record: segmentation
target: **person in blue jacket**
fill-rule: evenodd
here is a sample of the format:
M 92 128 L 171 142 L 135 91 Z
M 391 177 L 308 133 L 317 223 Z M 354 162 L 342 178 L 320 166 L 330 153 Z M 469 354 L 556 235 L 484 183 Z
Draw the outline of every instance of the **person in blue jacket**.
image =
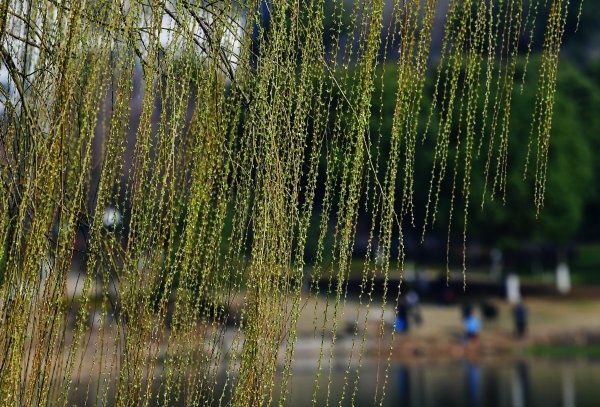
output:
M 394 331 L 400 333 L 404 333 L 408 332 L 409 328 L 408 313 L 408 306 L 403 298 L 399 303 L 395 321 L 394 326 Z
M 479 317 L 475 315 L 473 308 L 469 303 L 463 309 L 463 327 L 465 335 L 467 339 L 474 339 L 478 338 L 481 331 L 481 322 Z

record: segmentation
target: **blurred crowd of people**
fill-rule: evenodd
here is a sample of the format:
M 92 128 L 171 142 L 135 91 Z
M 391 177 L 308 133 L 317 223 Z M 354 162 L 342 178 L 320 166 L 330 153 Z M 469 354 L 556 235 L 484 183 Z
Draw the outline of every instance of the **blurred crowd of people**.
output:
M 482 322 L 482 318 L 492 321 L 497 319 L 499 312 L 498 307 L 491 303 L 485 301 L 480 304 L 480 313 L 476 312 L 474 304 L 470 302 L 463 303 L 461 307 L 461 322 L 464 341 L 477 340 L 481 334 L 483 326 Z M 419 296 L 414 290 L 410 290 L 406 295 L 401 298 L 397 309 L 394 327 L 394 332 L 405 334 L 409 332 L 412 326 L 420 326 L 425 322 L 422 314 Z M 528 310 L 525 304 L 521 300 L 512 308 L 512 316 L 514 327 L 514 335 L 518 338 L 522 338 L 526 336 L 528 323 Z

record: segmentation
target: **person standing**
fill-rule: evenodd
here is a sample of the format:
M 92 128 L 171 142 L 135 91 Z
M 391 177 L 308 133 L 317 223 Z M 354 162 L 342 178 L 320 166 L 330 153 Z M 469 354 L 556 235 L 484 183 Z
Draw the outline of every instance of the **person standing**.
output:
M 523 302 L 519 302 L 514 306 L 513 311 L 513 316 L 515 327 L 515 335 L 519 338 L 523 338 L 526 334 L 527 330 L 528 314 L 527 309 Z
M 463 328 L 467 339 L 477 339 L 481 331 L 481 322 L 478 316 L 476 316 L 472 305 L 467 303 L 463 308 Z
M 396 319 L 394 325 L 395 332 L 402 333 L 407 333 L 409 329 L 408 312 L 408 306 L 403 298 L 398 305 Z

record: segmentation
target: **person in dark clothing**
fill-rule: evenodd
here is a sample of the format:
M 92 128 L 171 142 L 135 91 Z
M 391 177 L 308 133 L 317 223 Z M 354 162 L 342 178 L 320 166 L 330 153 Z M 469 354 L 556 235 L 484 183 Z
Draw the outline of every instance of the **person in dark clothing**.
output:
M 422 323 L 422 318 L 420 310 L 419 301 L 419 297 L 416 291 L 412 290 L 407 293 L 405 300 L 408 310 L 409 318 L 411 318 L 415 325 L 419 327 Z
M 513 316 L 515 325 L 515 335 L 520 338 L 524 337 L 526 335 L 527 327 L 527 319 L 528 314 L 526 306 L 521 302 L 514 306 L 513 312 Z
M 481 313 L 485 321 L 493 321 L 497 320 L 498 316 L 498 309 L 496 305 L 491 302 L 487 301 L 485 301 L 481 303 Z
M 394 330 L 400 333 L 404 333 L 408 332 L 409 328 L 408 313 L 408 306 L 404 300 L 399 303 L 398 307 L 395 324 L 394 325 Z

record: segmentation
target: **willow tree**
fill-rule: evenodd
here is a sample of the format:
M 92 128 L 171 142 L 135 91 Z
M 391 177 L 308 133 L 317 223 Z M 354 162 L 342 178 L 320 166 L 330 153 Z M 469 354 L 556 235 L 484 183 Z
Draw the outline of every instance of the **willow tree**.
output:
M 462 241 L 466 243 L 469 210 L 491 199 L 505 200 L 510 137 L 528 138 L 527 160 L 516 169 L 534 180 L 534 206 L 539 212 L 543 203 L 559 51 L 569 7 L 568 0 L 502 0 L 224 1 L 2 0 L 0 7 L 0 42 L 2 61 L 0 167 L 1 284 L 0 289 L 0 396 L 5 405 L 65 405 L 76 399 L 90 404 L 149 405 L 220 403 L 239 406 L 285 403 L 291 386 L 298 318 L 307 298 L 319 294 L 326 302 L 328 325 L 314 314 L 315 333 L 321 340 L 312 401 L 320 386 L 331 386 L 331 362 L 346 294 L 346 281 L 352 261 L 359 213 L 368 213 L 369 247 L 363 263 L 358 325 L 366 325 L 369 312 L 381 315 L 380 334 L 387 349 L 381 358 L 389 363 L 393 343 L 384 332 L 383 312 L 398 302 L 398 287 L 387 287 L 391 268 L 402 270 L 402 247 L 403 225 L 412 224 L 426 232 L 436 223 L 441 189 L 451 186 L 449 217 L 462 217 Z M 516 74 L 517 56 L 541 48 L 541 62 L 537 77 L 537 95 L 529 134 L 508 134 L 512 102 L 525 78 Z M 388 65 L 394 64 L 398 82 L 391 132 L 371 131 L 371 112 L 382 105 L 382 93 L 373 92 Z M 428 185 L 415 185 L 415 163 L 427 134 L 433 134 L 433 161 Z M 355 330 L 346 371 L 362 364 L 366 330 Z M 424 219 L 415 219 L 413 197 L 420 189 L 428 195 Z M 344 380 L 342 398 L 355 402 L 359 376 Z M 470 197 L 471 178 L 482 177 L 487 185 L 482 196 Z M 387 371 L 378 381 L 374 404 L 384 400 Z M 382 298 L 374 296 L 374 279 L 385 280 Z M 316 246 L 308 273 L 306 245 Z M 543 44 L 532 44 L 538 30 L 544 30 Z M 429 94 L 424 82 L 432 74 L 435 87 Z M 391 147 L 382 154 L 379 147 L 383 138 Z M 482 171 L 473 171 L 474 160 L 484 163 Z M 325 293 L 318 283 L 323 278 L 329 282 Z M 68 289 L 74 271 L 79 279 Z

